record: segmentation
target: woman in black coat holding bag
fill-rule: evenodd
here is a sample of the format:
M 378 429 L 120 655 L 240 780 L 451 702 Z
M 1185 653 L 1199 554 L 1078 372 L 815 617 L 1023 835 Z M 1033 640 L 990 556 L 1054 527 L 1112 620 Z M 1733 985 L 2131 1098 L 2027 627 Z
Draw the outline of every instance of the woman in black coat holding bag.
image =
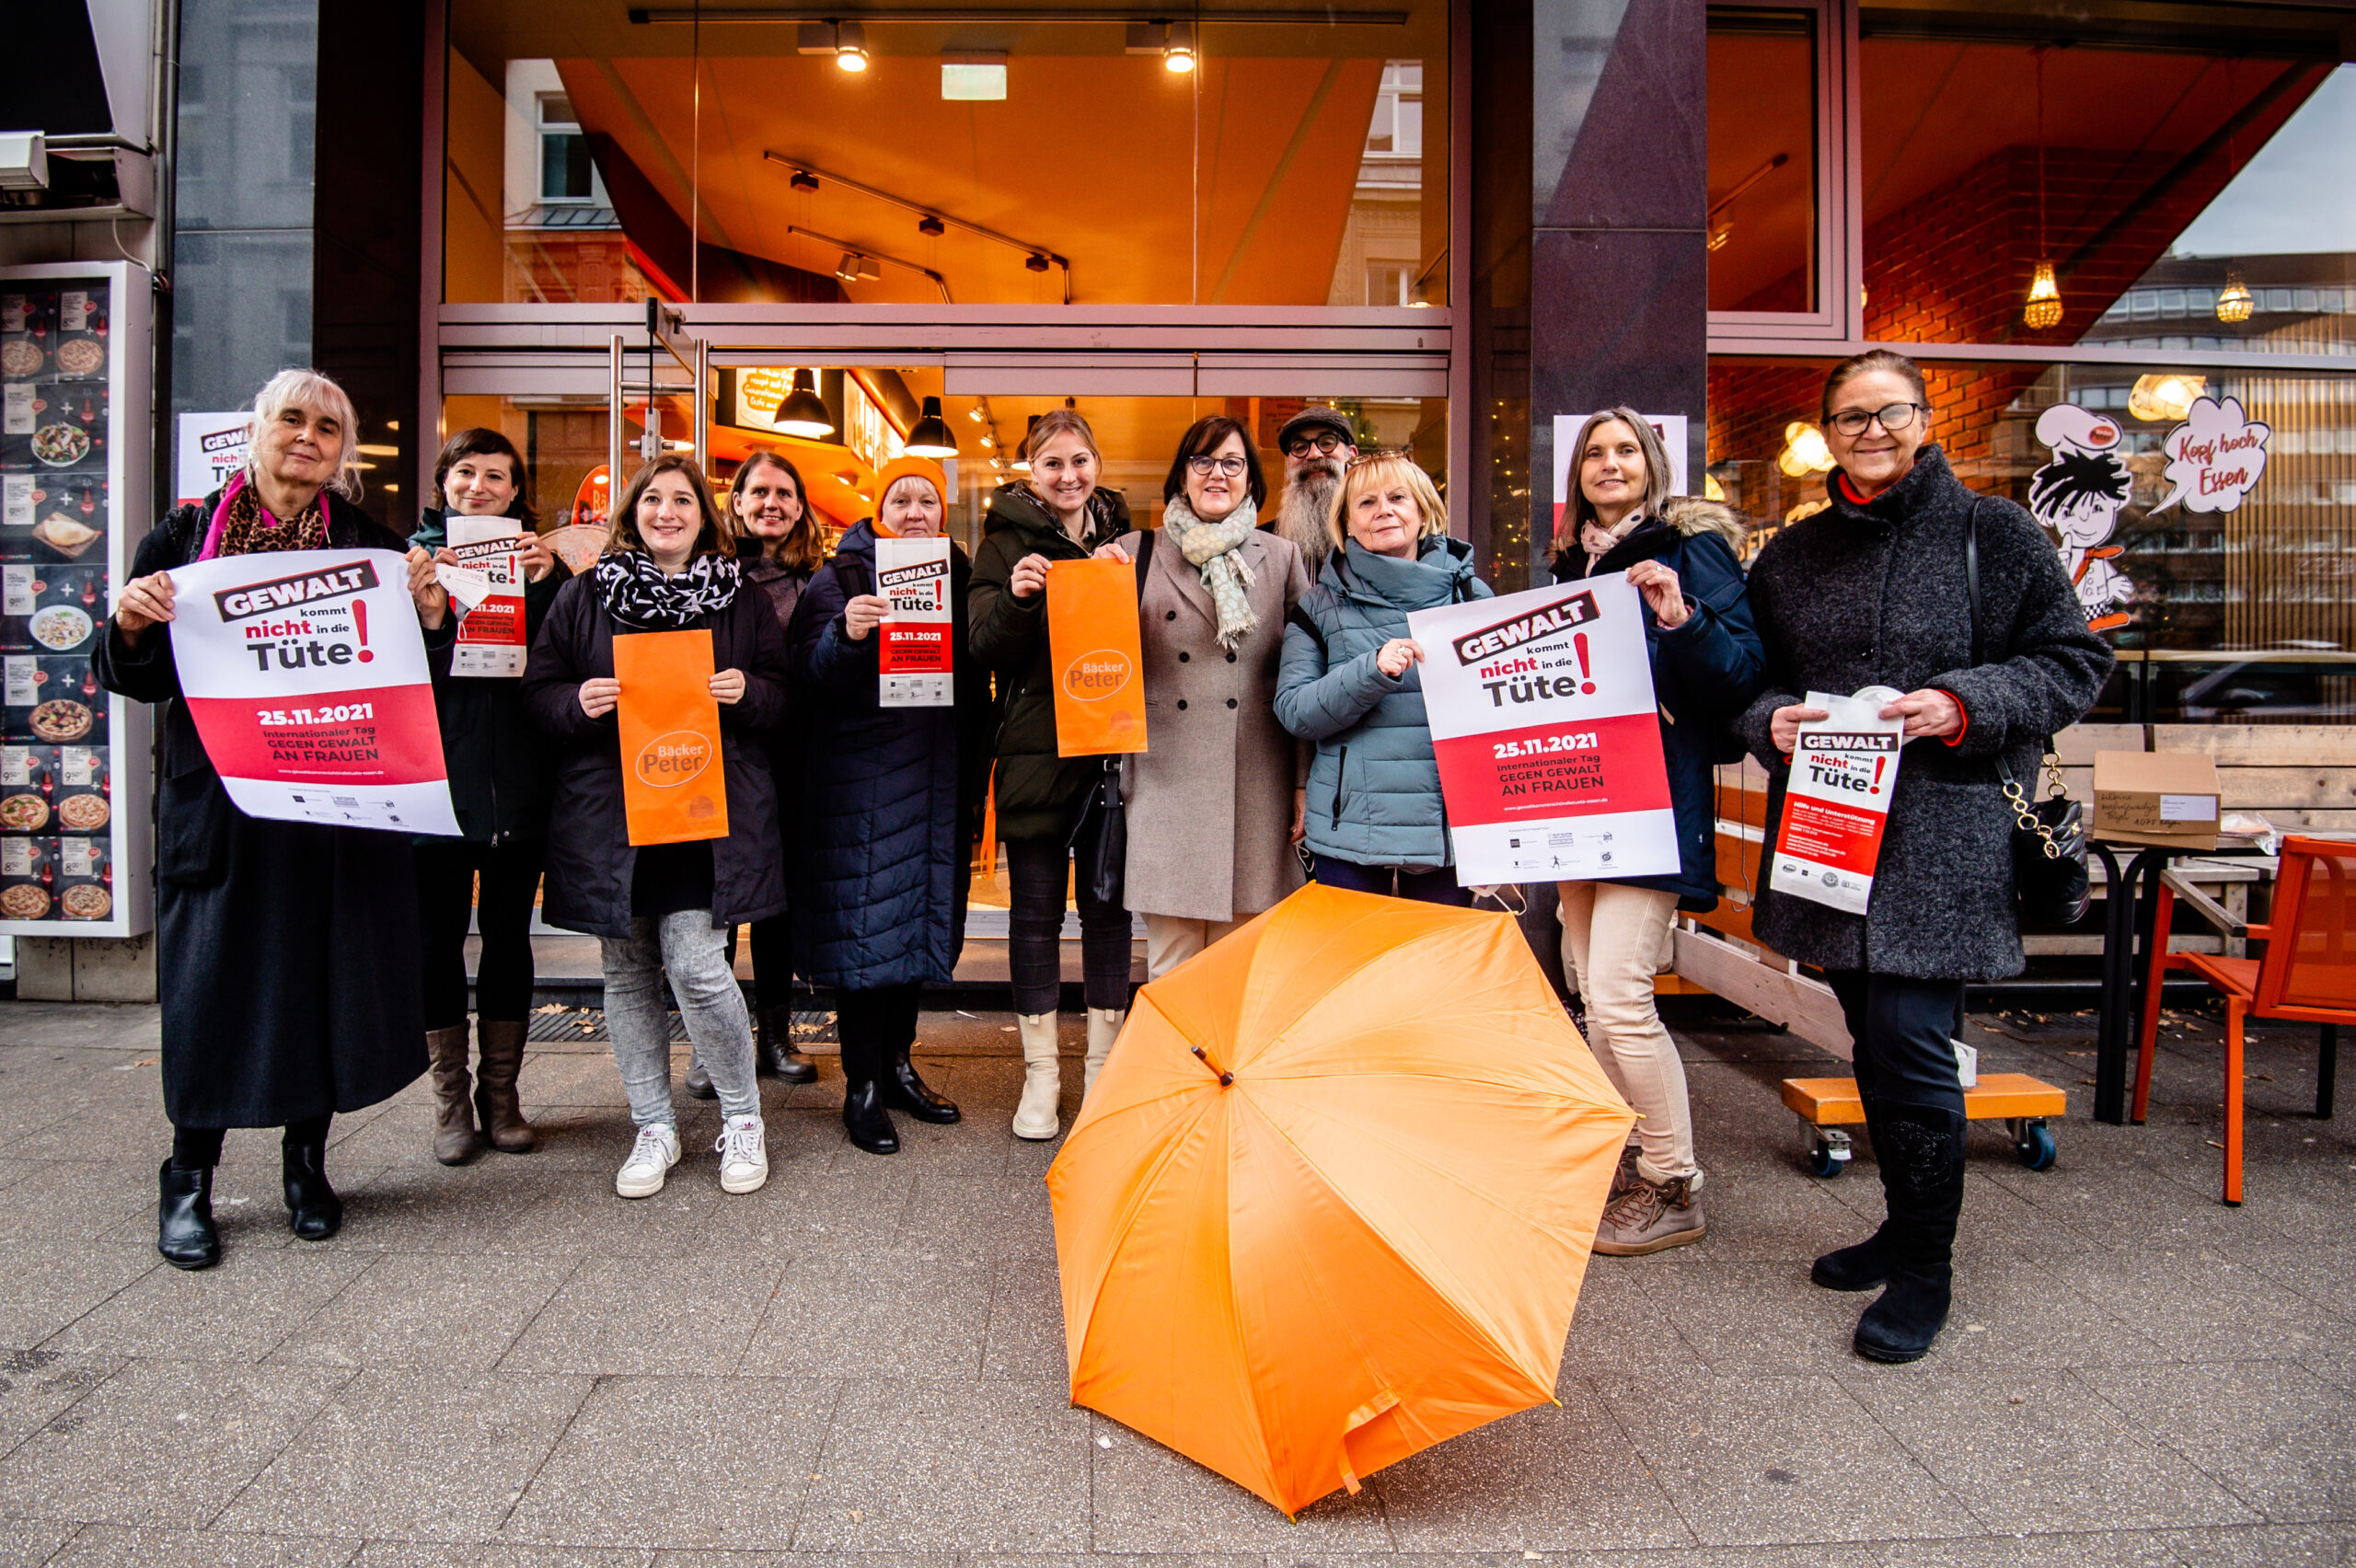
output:
M 171 513 L 144 539 L 92 663 L 107 690 L 163 707 L 157 824 L 157 959 L 164 1104 L 174 1128 L 172 1152 L 160 1170 L 158 1251 L 179 1269 L 207 1268 L 220 1258 L 210 1193 L 226 1128 L 283 1126 L 283 1189 L 295 1236 L 321 1241 L 340 1228 L 342 1208 L 323 1167 L 330 1117 L 388 1099 L 424 1071 L 423 1025 L 417 985 L 419 940 L 410 840 L 398 833 L 247 817 L 232 803 L 182 699 L 172 645 L 173 570 L 204 559 L 295 549 L 404 549 L 404 541 L 358 511 L 357 420 L 342 388 L 314 371 L 283 370 L 257 396 L 251 457 L 225 490 Z M 456 629 L 427 551 L 409 551 L 410 582 L 429 651 L 446 646 Z
M 422 985 L 427 1043 L 436 1102 L 435 1157 L 445 1165 L 466 1164 L 490 1145 L 507 1154 L 529 1153 L 537 1139 L 521 1110 L 517 1088 L 535 979 L 530 931 L 545 855 L 551 764 L 544 742 L 527 717 L 521 691 L 524 657 L 558 591 L 572 575 L 539 539 L 521 455 L 502 432 L 477 426 L 453 435 L 437 460 L 434 485 L 443 505 L 426 509 L 411 546 L 437 551 L 449 543 L 448 517 L 514 519 L 523 529 L 516 555 L 524 576 L 523 644 L 511 648 L 464 643 L 434 669 L 435 700 L 454 808 L 463 836 L 417 840 L 415 864 L 423 950 Z M 479 1073 L 469 1098 L 465 943 L 471 925 L 482 943 L 474 984 Z
M 1859 1319 L 1854 1343 L 1860 1355 L 1890 1363 L 1926 1355 L 1948 1314 L 1954 1239 L 1964 1194 L 1966 1112 L 1951 1038 L 1960 1025 L 1965 981 L 2008 977 L 2023 969 L 2011 847 L 2015 817 L 2003 792 L 2007 779 L 2031 790 L 2045 741 L 2088 711 L 2114 664 L 2110 650 L 2089 628 L 2052 544 L 2022 507 L 1967 489 L 1928 439 L 1933 413 L 1920 370 L 1902 354 L 1876 350 L 1836 364 L 1826 380 L 1821 414 L 1837 468 L 1828 478 L 1829 508 L 1779 532 L 1752 564 L 1749 585 L 1767 658 L 1761 688 L 1735 730 L 1772 776 L 1761 872 L 1752 927 L 1760 940 L 1783 956 L 1823 968 L 1854 1040 L 1854 1066 L 1888 1215 L 1872 1238 L 1817 1259 L 1815 1283 L 1838 1291 L 1888 1287 Z M 1779 890 L 1773 856 L 1799 725 L 1828 716 L 1803 700 L 1810 690 L 1842 696 L 1877 685 L 1901 693 L 1879 715 L 1905 721 L 1905 741 L 1865 915 L 1853 915 Z M 1979 604 L 1975 609 L 1966 563 L 1976 546 Z
M 809 980 L 835 989 L 846 1087 L 843 1118 L 852 1143 L 870 1153 L 891 1154 L 899 1147 L 890 1109 L 938 1124 L 959 1121 L 959 1108 L 927 1087 L 910 1062 L 922 985 L 951 980 L 960 950 L 987 757 L 987 687 L 965 639 L 970 571 L 963 549 L 951 545 L 953 705 L 884 708 L 880 701 L 879 628 L 888 605 L 876 593 L 877 537 L 935 537 L 945 525 L 947 485 L 939 466 L 912 456 L 888 464 L 879 477 L 877 516 L 852 528 L 803 594 L 792 626 L 792 666 L 805 717 L 802 829 L 796 839 L 792 906 L 799 959 Z

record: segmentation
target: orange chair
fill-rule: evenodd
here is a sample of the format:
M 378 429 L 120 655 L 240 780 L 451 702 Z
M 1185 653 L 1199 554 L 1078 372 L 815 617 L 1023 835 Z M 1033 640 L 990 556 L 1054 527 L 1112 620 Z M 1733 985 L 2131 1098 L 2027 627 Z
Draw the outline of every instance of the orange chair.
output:
M 2228 924 L 2229 934 L 2245 934 L 2268 944 L 2260 960 L 2167 951 L 2167 931 L 2178 895 L 2201 906 L 2204 917 L 2224 925 L 2232 917 L 2172 875 L 2164 876 L 2158 896 L 2132 1113 L 2137 1124 L 2145 1118 L 2164 975 L 2168 970 L 2188 970 L 2226 996 L 2228 1011 L 2224 1075 L 2223 1203 L 2238 1206 L 2242 1201 L 2244 1040 L 2246 1020 L 2251 1017 L 2314 1021 L 2322 1024 L 2316 1115 L 2331 1116 L 2338 1024 L 2356 1022 L 2356 843 L 2289 836 L 2282 841 L 2271 921 L 2265 926 Z

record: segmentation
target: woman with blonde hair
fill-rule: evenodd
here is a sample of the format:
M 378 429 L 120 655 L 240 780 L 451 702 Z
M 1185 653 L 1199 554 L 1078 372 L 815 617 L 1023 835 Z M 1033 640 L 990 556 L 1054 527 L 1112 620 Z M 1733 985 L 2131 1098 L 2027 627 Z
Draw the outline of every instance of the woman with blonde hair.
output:
M 1762 656 L 1738 557 L 1744 533 L 1737 514 L 1718 503 L 1670 495 L 1670 463 L 1651 423 L 1630 409 L 1614 408 L 1589 416 L 1572 446 L 1573 491 L 1555 541 L 1554 575 L 1558 582 L 1623 571 L 1639 594 L 1680 852 L 1676 872 L 1612 882 L 1566 882 L 1557 884 L 1565 963 L 1586 1003 L 1588 1041 L 1617 1089 L 1644 1116 L 1618 1170 L 1595 1248 L 1607 1255 L 1639 1255 L 1697 1241 L 1705 1234 L 1689 1100 L 1679 1050 L 1657 1013 L 1654 975 L 1665 965 L 1677 911 L 1705 912 L 1716 904 L 1714 772 L 1722 732 L 1758 687 Z
M 1302 597 L 1288 626 L 1275 701 L 1276 717 L 1290 733 L 1317 745 L 1308 778 L 1306 836 L 1315 881 L 1327 885 L 1463 907 L 1472 898 L 1455 877 L 1438 771 L 1417 669 L 1425 651 L 1408 633 L 1408 613 L 1493 595 L 1475 574 L 1471 544 L 1448 536 L 1445 506 L 1427 475 L 1404 454 L 1377 453 L 1348 465 L 1328 525 L 1334 543 L 1315 586 Z
M 722 1108 L 720 1186 L 730 1193 L 754 1193 L 767 1182 L 768 1165 L 749 1019 L 726 949 L 728 927 L 780 915 L 786 905 L 783 850 L 765 741 L 785 715 L 785 643 L 765 596 L 744 592 L 733 531 L 725 524 L 699 469 L 685 456 L 664 455 L 640 468 L 611 510 L 611 541 L 595 568 L 561 589 L 527 665 L 524 692 L 536 720 L 560 748 L 543 916 L 550 924 L 600 938 L 607 1028 L 637 1134 L 615 1182 L 619 1196 L 642 1199 L 660 1191 L 682 1153 L 671 1089 L 666 978 L 697 1055 L 710 1071 Z M 711 640 L 729 833 L 722 838 L 636 847 L 630 845 L 616 710 L 625 689 L 616 675 L 615 640 L 633 634 L 705 629 Z
M 358 420 L 344 390 L 316 371 L 283 370 L 257 394 L 248 462 L 220 491 L 170 512 L 144 539 L 92 662 L 99 684 L 126 698 L 161 705 L 156 892 L 163 1097 L 173 1129 L 172 1152 L 159 1170 L 158 1251 L 176 1267 L 200 1270 L 219 1261 L 211 1188 L 228 1127 L 282 1127 L 283 1188 L 294 1235 L 316 1242 L 336 1234 L 343 1211 L 323 1167 L 330 1117 L 383 1101 L 426 1068 L 416 890 L 406 834 L 247 817 L 230 800 L 181 696 L 172 644 L 176 568 L 226 556 L 318 549 L 404 550 L 404 540 L 359 511 Z M 456 628 L 429 551 L 408 549 L 408 582 L 429 651 L 446 647 Z

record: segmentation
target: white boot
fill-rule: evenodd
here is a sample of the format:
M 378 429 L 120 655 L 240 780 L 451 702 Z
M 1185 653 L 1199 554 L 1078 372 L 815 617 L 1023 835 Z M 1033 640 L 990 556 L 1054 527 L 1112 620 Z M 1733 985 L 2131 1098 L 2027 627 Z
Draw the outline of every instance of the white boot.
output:
M 1091 1007 L 1088 1010 L 1088 1043 L 1084 1072 L 1083 1098 L 1092 1088 L 1112 1050 L 1125 1021 L 1126 1009 L 1100 1009 Z
M 1059 1130 L 1058 1106 L 1060 1091 L 1057 1017 L 1054 1012 L 1036 1014 L 1018 1014 L 1019 1033 L 1025 1064 L 1025 1078 L 1021 1098 L 1012 1120 L 1012 1132 L 1019 1137 L 1034 1140 L 1054 1139 Z

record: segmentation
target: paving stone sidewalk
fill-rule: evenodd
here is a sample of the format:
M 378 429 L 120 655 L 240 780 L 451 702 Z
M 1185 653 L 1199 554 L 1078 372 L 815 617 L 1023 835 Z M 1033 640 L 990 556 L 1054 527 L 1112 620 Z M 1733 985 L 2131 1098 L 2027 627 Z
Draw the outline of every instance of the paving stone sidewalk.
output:
M 768 1095 L 772 1182 L 745 1199 L 717 1190 L 713 1108 L 683 1100 L 687 1158 L 659 1198 L 631 1205 L 610 1190 L 629 1125 L 610 1057 L 590 1042 L 537 1045 L 522 1077 L 542 1151 L 448 1170 L 433 1162 L 424 1086 L 337 1124 L 329 1167 L 349 1203 L 342 1235 L 310 1246 L 286 1231 L 271 1134 L 233 1133 L 216 1189 L 226 1260 L 196 1276 L 164 1267 L 153 1251 L 155 1168 L 165 1151 L 153 1009 L 0 1005 L 0 1563 L 741 1568 L 1021 1568 L 1559 1563 L 1634 1568 L 2347 1563 L 2356 1555 L 2356 1114 L 2313 1120 L 2313 1031 L 2263 1031 L 2250 1054 L 2247 1206 L 2220 1206 L 2215 1020 L 2172 1020 L 2147 1127 L 2089 1124 L 2090 1018 L 1975 1017 L 1984 1070 L 2030 1070 L 2072 1089 L 2055 1170 L 2027 1173 L 1996 1131 L 1976 1134 L 1953 1326 L 1923 1364 L 1880 1368 L 1847 1350 L 1859 1301 L 1811 1288 L 1806 1262 L 1878 1216 L 1870 1159 L 1834 1182 L 1810 1180 L 1777 1080 L 1834 1069 L 1799 1042 L 1731 1020 L 1680 1022 L 1707 1173 L 1708 1240 L 1654 1259 L 1595 1261 L 1566 1348 L 1557 1408 L 1523 1413 L 1415 1457 L 1289 1522 L 1251 1495 L 1068 1401 L 1045 1171 L 1054 1151 L 1008 1136 L 1021 1070 L 1008 1018 L 924 1017 L 926 1070 L 968 1113 L 955 1128 L 903 1124 L 899 1157 L 864 1157 L 841 1139 L 838 1078 Z

